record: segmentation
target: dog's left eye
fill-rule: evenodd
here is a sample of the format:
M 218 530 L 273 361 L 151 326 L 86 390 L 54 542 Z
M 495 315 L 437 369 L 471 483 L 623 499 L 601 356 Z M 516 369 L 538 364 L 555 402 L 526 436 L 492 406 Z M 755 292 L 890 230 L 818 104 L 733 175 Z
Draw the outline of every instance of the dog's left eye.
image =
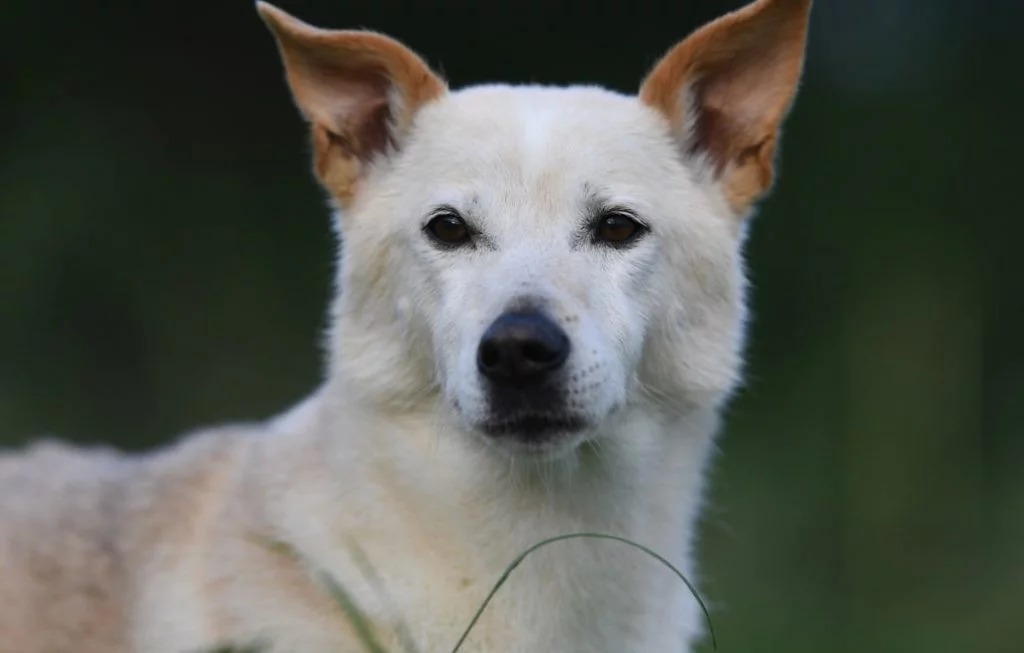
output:
M 469 243 L 471 236 L 470 229 L 462 217 L 452 210 L 445 210 L 436 214 L 426 225 L 424 229 L 435 241 L 444 246 L 457 246 Z
M 593 239 L 597 242 L 619 247 L 631 244 L 646 232 L 647 228 L 634 218 L 626 213 L 619 211 L 613 211 L 604 214 L 594 223 Z

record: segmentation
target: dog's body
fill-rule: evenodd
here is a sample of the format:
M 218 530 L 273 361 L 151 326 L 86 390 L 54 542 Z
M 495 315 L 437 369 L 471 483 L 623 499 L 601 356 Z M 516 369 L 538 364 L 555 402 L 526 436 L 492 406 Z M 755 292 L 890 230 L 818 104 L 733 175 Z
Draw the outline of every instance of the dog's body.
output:
M 666 56 L 646 80 L 638 99 L 591 88 L 480 87 L 452 93 L 414 54 L 379 34 L 319 31 L 265 5 L 260 10 L 277 36 L 295 97 L 313 128 L 316 172 L 338 208 L 343 245 L 326 383 L 308 400 L 273 422 L 194 434 L 172 448 L 136 459 L 45 444 L 0 464 L 0 653 L 182 653 L 220 644 L 262 642 L 275 651 L 310 653 L 362 650 L 352 623 L 323 582 L 325 572 L 352 597 L 387 650 L 449 651 L 507 563 L 540 539 L 584 530 L 623 536 L 659 551 L 692 576 L 690 548 L 719 409 L 739 380 L 744 317 L 743 216 L 769 186 L 777 130 L 792 100 L 801 68 L 809 0 L 761 0 L 698 31 Z M 526 558 L 484 613 L 461 651 L 618 653 L 685 650 L 702 629 L 696 601 L 669 571 L 634 550 L 606 540 L 572 540 L 554 543 Z
M 199 435 L 151 458 L 127 461 L 108 455 L 42 448 L 14 473 L 2 468 L 3 516 L 10 523 L 9 499 L 30 486 L 35 495 L 20 502 L 37 512 L 16 518 L 20 530 L 8 534 L 0 599 L 15 610 L 0 611 L 0 650 L 23 653 L 67 651 L 181 653 L 223 641 L 247 642 L 257 637 L 287 652 L 356 651 L 346 617 L 331 597 L 295 560 L 255 540 L 284 541 L 338 579 L 379 626 L 392 629 L 380 638 L 390 651 L 401 651 L 401 622 L 422 651 L 449 651 L 504 567 L 529 546 L 546 537 L 579 530 L 626 534 L 681 562 L 689 534 L 682 518 L 694 516 L 706 437 L 676 438 L 674 455 L 583 473 L 550 468 L 544 478 L 471 452 L 444 449 L 432 427 L 419 424 L 397 433 L 392 424 L 347 423 L 356 449 L 374 444 L 365 457 L 331 454 L 332 411 L 318 398 L 291 417 L 263 429 L 238 429 Z M 575 651 L 680 650 L 680 614 L 689 633 L 700 627 L 694 603 L 672 574 L 636 552 L 608 542 L 558 542 L 526 559 L 492 603 L 463 649 L 471 651 Z M 347 544 L 356 537 L 386 593 L 371 586 Z M 423 464 L 443 455 L 459 465 L 442 473 Z M 381 438 L 407 437 L 407 445 L 381 450 Z M 54 479 L 52 488 L 25 480 L 35 473 Z

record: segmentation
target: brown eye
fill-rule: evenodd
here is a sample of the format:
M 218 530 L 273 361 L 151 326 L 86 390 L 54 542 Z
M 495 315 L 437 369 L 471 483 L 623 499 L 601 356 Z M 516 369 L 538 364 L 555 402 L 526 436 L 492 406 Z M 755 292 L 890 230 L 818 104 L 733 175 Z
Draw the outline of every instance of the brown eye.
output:
M 448 246 L 456 246 L 468 243 L 471 235 L 468 226 L 460 216 L 453 211 L 443 211 L 430 220 L 425 227 L 426 232 L 439 243 Z
M 594 237 L 596 241 L 614 246 L 624 246 L 634 241 L 646 231 L 645 227 L 632 217 L 622 212 L 610 212 L 599 218 L 595 225 L 594 232 Z

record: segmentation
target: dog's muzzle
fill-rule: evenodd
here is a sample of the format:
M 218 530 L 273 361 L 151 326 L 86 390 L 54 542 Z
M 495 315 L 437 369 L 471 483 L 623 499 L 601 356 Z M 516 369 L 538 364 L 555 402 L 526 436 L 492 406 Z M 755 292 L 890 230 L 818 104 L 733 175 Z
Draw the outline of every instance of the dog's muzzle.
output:
M 584 421 L 568 412 L 565 399 L 565 367 L 571 351 L 571 342 L 565 331 L 543 313 L 536 311 L 510 311 L 500 316 L 483 334 L 477 352 L 477 366 L 487 385 L 490 406 L 489 417 L 482 426 L 487 434 L 532 443 L 543 443 L 562 433 L 577 431 L 584 427 Z

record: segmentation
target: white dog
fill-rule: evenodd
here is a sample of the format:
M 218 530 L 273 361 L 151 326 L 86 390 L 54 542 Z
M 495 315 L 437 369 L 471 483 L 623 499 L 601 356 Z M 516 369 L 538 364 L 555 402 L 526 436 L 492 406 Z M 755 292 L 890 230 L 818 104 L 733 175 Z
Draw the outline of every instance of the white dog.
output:
M 326 381 L 310 399 L 276 420 L 197 433 L 172 448 L 139 458 L 46 444 L 0 459 L 0 651 L 7 653 L 185 653 L 221 644 L 263 642 L 274 652 L 315 653 L 362 651 L 353 623 L 328 591 L 323 573 L 336 580 L 365 616 L 372 633 L 389 651 L 447 653 L 508 562 L 543 538 L 583 531 L 620 535 L 658 551 L 692 575 L 691 548 L 706 466 L 720 409 L 739 380 L 744 326 L 744 283 L 741 249 L 747 215 L 771 185 L 778 131 L 797 91 L 811 0 L 759 0 L 698 30 L 663 57 L 633 97 L 588 87 L 482 86 L 454 92 L 413 52 L 379 33 L 317 30 L 264 3 L 258 10 L 277 38 L 292 91 L 312 130 L 316 174 L 334 201 L 342 244 Z M 567 540 L 539 549 L 512 574 L 460 649 L 465 653 L 641 653 L 684 651 L 704 631 L 696 601 L 671 572 L 635 550 L 612 541 Z

